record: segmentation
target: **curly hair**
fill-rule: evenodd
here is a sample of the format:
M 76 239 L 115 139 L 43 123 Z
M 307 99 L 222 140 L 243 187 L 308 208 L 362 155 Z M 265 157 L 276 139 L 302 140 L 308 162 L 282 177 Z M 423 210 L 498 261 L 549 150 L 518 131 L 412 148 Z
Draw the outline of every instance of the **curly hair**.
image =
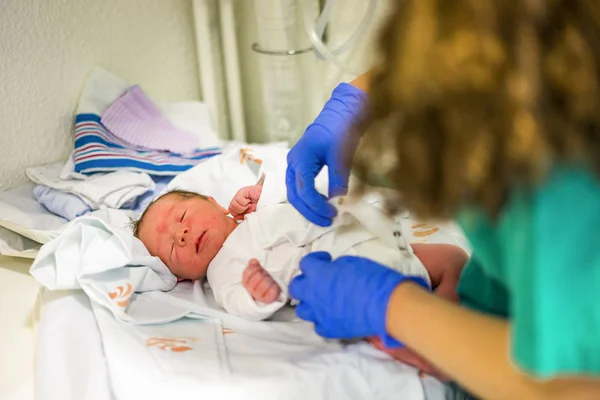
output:
M 380 33 L 377 64 L 372 72 L 369 91 L 370 101 L 355 129 L 362 142 L 353 160 L 356 175 L 368 182 L 373 176 L 382 176 L 401 195 L 388 199 L 426 218 L 449 218 L 464 205 L 479 206 L 495 217 L 515 184 L 530 188 L 543 179 L 550 166 L 561 162 L 581 164 L 600 172 L 600 95 L 599 91 L 600 33 L 600 0 L 404 0 L 397 2 L 395 9 Z
M 156 202 L 165 197 L 170 196 L 176 195 L 183 199 L 189 199 L 187 198 L 197 197 L 208 201 L 208 197 L 198 193 L 189 191 L 175 189 L 168 192 L 153 200 L 144 210 L 141 215 L 138 219 L 132 219 L 130 223 L 131 228 L 135 237 L 139 238 L 140 231 L 146 215 L 149 210 Z

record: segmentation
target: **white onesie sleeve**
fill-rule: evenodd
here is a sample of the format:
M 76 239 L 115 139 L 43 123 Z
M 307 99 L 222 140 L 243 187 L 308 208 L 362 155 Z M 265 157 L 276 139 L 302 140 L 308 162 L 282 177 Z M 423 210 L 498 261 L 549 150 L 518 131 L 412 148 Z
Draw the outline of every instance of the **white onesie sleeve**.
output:
M 213 292 L 216 302 L 229 313 L 248 320 L 257 321 L 267 319 L 284 306 L 287 299 L 283 295 L 275 302 L 268 304 L 255 301 L 242 284 L 243 272 L 251 258 L 255 258 L 263 265 L 265 258 L 266 252 L 257 246 L 248 224 L 243 221 L 228 238 L 223 247 L 210 264 L 207 273 L 207 278 Z

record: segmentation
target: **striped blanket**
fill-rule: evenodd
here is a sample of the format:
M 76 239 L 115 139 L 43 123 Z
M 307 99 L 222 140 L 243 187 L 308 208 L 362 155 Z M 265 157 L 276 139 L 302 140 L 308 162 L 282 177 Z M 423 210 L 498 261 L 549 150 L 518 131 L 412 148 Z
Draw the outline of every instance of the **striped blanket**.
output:
M 183 155 L 164 151 L 150 150 L 127 143 L 110 133 L 101 122 L 101 116 L 94 114 L 77 114 L 75 124 L 75 133 L 74 156 L 75 171 L 84 174 L 99 172 L 106 172 L 120 170 L 126 170 L 144 172 L 153 175 L 174 175 L 187 170 L 204 160 L 222 153 L 219 148 L 198 149 L 191 153 Z

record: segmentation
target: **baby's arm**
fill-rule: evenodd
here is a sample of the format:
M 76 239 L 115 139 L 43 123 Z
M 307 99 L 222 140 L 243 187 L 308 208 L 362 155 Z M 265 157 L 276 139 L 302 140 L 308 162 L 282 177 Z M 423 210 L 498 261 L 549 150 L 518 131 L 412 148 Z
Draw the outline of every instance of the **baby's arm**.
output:
M 240 284 L 226 288 L 222 294 L 222 306 L 228 313 L 250 321 L 261 321 L 267 319 L 273 315 L 274 313 L 285 305 L 285 301 L 277 300 L 268 304 L 265 304 L 254 300 L 247 290 Z
M 217 303 L 229 313 L 251 321 L 258 321 L 266 319 L 273 315 L 277 310 L 284 306 L 287 299 L 281 299 L 281 288 L 275 284 L 276 288 L 270 285 L 275 282 L 258 263 L 254 260 L 245 265 L 240 259 L 227 257 L 223 262 L 209 268 L 207 277 Z M 263 279 L 266 273 L 269 279 Z

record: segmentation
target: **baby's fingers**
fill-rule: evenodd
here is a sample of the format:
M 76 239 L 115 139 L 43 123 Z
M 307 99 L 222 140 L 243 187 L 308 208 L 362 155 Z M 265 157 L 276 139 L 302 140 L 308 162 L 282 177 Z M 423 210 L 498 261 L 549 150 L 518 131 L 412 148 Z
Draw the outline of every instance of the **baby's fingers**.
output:
M 248 207 L 246 211 L 246 213 L 251 213 L 256 211 L 257 207 L 257 203 L 253 202 Z
M 262 268 L 258 262 L 259 261 L 252 259 L 248 264 L 248 265 L 244 271 L 242 277 L 242 283 L 248 290 L 250 282 L 254 280 L 254 276 L 256 275 L 260 275 L 263 269 Z
M 256 293 L 258 286 L 264 278 L 272 279 L 268 273 L 264 270 L 257 260 L 254 259 L 249 262 L 248 266 L 245 270 L 242 277 L 243 281 L 243 285 L 254 295 Z
M 272 277 L 260 265 L 257 260 L 253 259 L 249 263 L 242 276 L 243 285 L 254 299 L 266 303 L 271 303 L 279 297 L 281 290 Z
M 237 217 L 235 216 L 243 215 L 246 211 L 248 207 L 248 203 L 244 204 L 240 203 L 237 199 L 234 199 L 230 204 L 228 210 L 232 216 Z
M 281 289 L 277 283 L 270 277 L 269 277 L 268 281 L 262 281 L 265 282 L 265 288 L 262 292 L 262 294 L 258 300 L 266 304 L 269 304 L 277 300 L 281 293 Z

